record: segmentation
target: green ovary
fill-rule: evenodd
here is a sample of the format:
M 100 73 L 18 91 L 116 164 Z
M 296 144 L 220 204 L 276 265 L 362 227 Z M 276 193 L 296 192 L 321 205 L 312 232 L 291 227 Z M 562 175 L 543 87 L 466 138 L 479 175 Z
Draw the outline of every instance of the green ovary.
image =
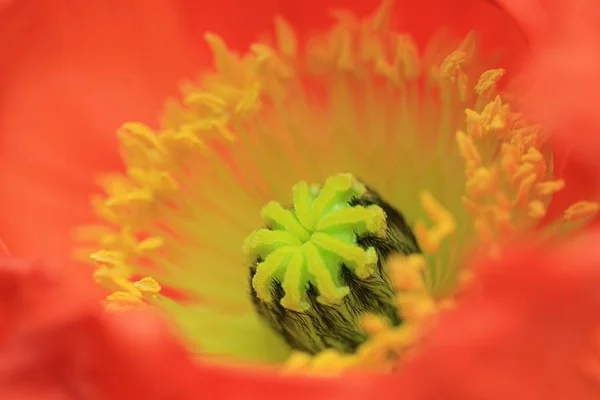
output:
M 380 237 L 385 236 L 386 218 L 384 211 L 376 205 L 366 207 L 349 205 L 350 200 L 360 197 L 367 189 L 347 173 L 329 178 L 322 189 L 310 188 L 305 181 L 293 186 L 294 210 L 286 210 L 278 203 L 272 202 L 263 208 L 262 215 L 273 228 L 258 230 L 249 235 L 244 244 L 244 253 L 252 260 L 258 258 L 265 261 L 259 262 L 251 284 L 261 301 L 271 302 L 271 284 L 273 280 L 280 281 L 286 294 L 280 302 L 287 310 L 304 311 L 310 308 L 306 296 L 307 285 L 312 284 L 319 290 L 318 302 L 328 305 L 338 304 L 349 292 L 349 287 L 341 285 L 339 277 L 341 264 L 349 266 L 356 275 L 362 278 L 369 278 L 377 264 L 378 258 L 374 247 L 364 249 L 356 244 L 356 237 L 371 234 Z
M 268 227 L 253 232 L 246 238 L 243 249 L 251 266 L 251 290 L 257 311 L 282 338 L 294 349 L 314 353 L 331 347 L 344 352 L 352 352 L 367 338 L 360 326 L 361 315 L 368 313 L 384 316 L 393 326 L 401 323 L 394 302 L 394 292 L 387 277 L 385 260 L 392 253 L 408 253 L 418 251 L 418 246 L 403 218 L 393 209 L 394 216 L 388 224 L 388 215 L 380 205 L 385 203 L 350 174 L 340 174 L 328 178 L 322 188 L 301 182 L 293 186 L 293 208 L 287 210 L 277 202 L 270 202 L 261 210 Z

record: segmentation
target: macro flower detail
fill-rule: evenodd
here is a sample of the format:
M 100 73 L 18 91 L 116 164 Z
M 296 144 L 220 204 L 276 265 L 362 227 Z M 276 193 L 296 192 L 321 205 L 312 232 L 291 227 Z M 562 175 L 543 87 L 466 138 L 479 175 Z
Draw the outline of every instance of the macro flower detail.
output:
M 465 260 L 474 247 L 493 256 L 501 253 L 506 238 L 517 236 L 543 240 L 578 228 L 598 211 L 597 202 L 575 202 L 557 221 L 543 221 L 554 195 L 570 184 L 555 174 L 551 144 L 542 127 L 533 124 L 508 101 L 511 97 L 499 89 L 501 78 L 511 74 L 480 55 L 475 32 L 459 40 L 441 35 L 421 50 L 409 35 L 390 29 L 390 2 L 384 1 L 372 16 L 362 19 L 344 11 L 335 12 L 336 21 L 330 30 L 301 43 L 290 24 L 276 17 L 274 38 L 254 43 L 246 54 L 232 52 L 218 35 L 208 32 L 205 37 L 214 54 L 214 69 L 182 87 L 183 102 L 169 102 L 158 130 L 138 122 L 126 123 L 118 132 L 126 170 L 100 179 L 105 193 L 92 203 L 105 224 L 80 228 L 78 237 L 92 246 L 81 250 L 82 255 L 96 264 L 95 281 L 110 291 L 106 304 L 113 310 L 149 305 L 166 314 L 192 351 L 209 360 L 239 359 L 283 364 L 292 369 L 330 371 L 353 369 L 394 370 L 407 351 L 417 347 L 423 329 L 438 311 L 450 306 L 467 272 Z
M 253 232 L 245 240 L 243 250 L 253 263 L 250 269 L 251 292 L 256 309 L 286 341 L 292 348 L 314 354 L 330 347 L 349 353 L 367 339 L 359 324 L 360 315 L 368 314 L 382 315 L 392 326 L 400 323 L 393 290 L 385 263 L 390 254 L 411 254 L 419 251 L 413 234 L 400 213 L 384 203 L 378 196 L 349 174 L 340 174 L 328 178 L 322 188 L 302 182 L 293 186 L 293 208 L 287 211 L 277 202 L 270 203 L 261 210 L 268 226 Z

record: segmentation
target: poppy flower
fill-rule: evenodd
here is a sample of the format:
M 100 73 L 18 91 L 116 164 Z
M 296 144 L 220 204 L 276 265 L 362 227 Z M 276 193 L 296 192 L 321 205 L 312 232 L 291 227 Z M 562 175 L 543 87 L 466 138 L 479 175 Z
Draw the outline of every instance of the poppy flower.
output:
M 571 203 L 572 183 L 557 166 L 548 133 L 519 112 L 519 101 L 506 92 L 501 80 L 509 71 L 497 63 L 516 68 L 520 60 L 493 52 L 500 44 L 479 46 L 474 33 L 455 38 L 425 23 L 412 35 L 395 29 L 391 3 L 385 2 L 366 18 L 338 10 L 333 27 L 308 35 L 282 18 L 275 18 L 275 36 L 254 42 L 246 52 L 235 52 L 214 32 L 204 35 L 214 55 L 215 67 L 183 87 L 182 102 L 170 102 L 157 129 L 138 122 L 124 124 L 118 133 L 125 170 L 101 178 L 105 194 L 94 199 L 94 208 L 103 224 L 78 228 L 78 238 L 92 244 L 79 252 L 96 263 L 95 281 L 113 293 L 106 297 L 107 308 L 118 311 L 150 307 L 161 312 L 201 364 L 192 363 L 181 350 L 173 364 L 184 372 L 176 378 L 151 362 L 146 378 L 164 375 L 168 390 L 195 392 L 190 371 L 208 374 L 224 370 L 207 364 L 271 363 L 291 371 L 326 374 L 360 370 L 354 395 L 393 396 L 401 385 L 409 398 L 479 398 L 499 383 L 507 394 L 532 398 L 544 392 L 539 382 L 549 375 L 562 374 L 554 393 L 594 393 L 574 372 L 542 368 L 539 381 L 521 382 L 511 371 L 520 356 L 508 347 L 529 351 L 527 360 L 547 360 L 545 350 L 559 347 L 573 364 L 593 352 L 593 324 L 588 324 L 596 303 L 588 282 L 595 277 L 593 268 L 569 268 L 574 247 L 563 246 L 549 259 L 539 250 L 564 239 L 597 212 L 593 197 Z M 303 381 L 245 372 L 233 379 L 254 379 L 290 390 L 299 386 L 326 391 L 347 381 L 332 378 Z M 542 346 L 535 341 L 548 326 L 550 300 L 566 305 L 551 315 L 576 327 L 579 342 L 559 330 Z M 450 361 L 455 356 L 464 371 L 474 371 L 490 353 L 496 364 L 478 374 L 480 385 L 454 379 Z M 464 291 L 455 292 L 468 271 L 468 256 L 475 247 L 493 261 L 483 261 Z M 508 246 L 514 236 L 538 244 L 517 252 Z M 107 316 L 96 310 L 93 318 L 123 321 L 122 315 Z M 474 2 L 483 10 L 503 14 L 491 4 Z M 492 31 L 490 19 L 481 22 L 482 33 Z M 234 395 L 214 381 L 210 389 Z M 125 333 L 118 331 L 114 338 L 118 348 Z M 524 274 L 521 266 L 531 262 L 536 266 Z M 565 290 L 557 286 L 565 279 L 571 283 Z M 365 370 L 390 373 L 370 376 Z M 484 318 L 485 310 L 494 310 L 493 317 Z M 573 311 L 586 304 L 581 314 Z
M 211 32 L 204 35 L 214 55 L 215 68 L 183 87 L 183 102 L 170 102 L 156 131 L 140 122 L 127 123 L 118 131 L 126 170 L 102 178 L 105 194 L 94 199 L 94 208 L 107 224 L 79 229 L 80 239 L 96 238 L 98 246 L 90 255 L 97 264 L 96 280 L 113 293 L 108 296 L 109 307 L 129 307 L 150 303 L 165 311 L 194 351 L 217 359 L 230 358 L 308 366 L 327 358 L 335 369 L 364 362 L 385 366 L 385 360 L 372 360 L 363 346 L 371 334 L 361 318 L 373 314 L 392 326 L 408 327 L 406 314 L 417 313 L 448 295 L 456 284 L 464 258 L 475 247 L 499 253 L 503 238 L 512 235 L 555 236 L 597 213 L 598 204 L 588 200 L 565 206 L 558 195 L 568 183 L 554 172 L 553 150 L 543 129 L 529 121 L 513 106 L 498 84 L 507 70 L 489 67 L 489 53 L 481 52 L 473 33 L 453 41 L 450 36 L 436 37 L 422 48 L 410 35 L 394 30 L 391 23 L 391 2 L 385 2 L 369 16 L 360 18 L 343 11 L 336 12 L 334 26 L 301 42 L 291 25 L 282 18 L 275 19 L 275 39 L 253 43 L 247 53 L 232 52 L 221 37 Z M 422 289 L 432 300 L 405 296 L 392 284 L 390 262 L 394 254 L 405 254 L 425 275 Z M 564 214 L 541 225 L 550 203 Z M 158 295 L 164 285 L 167 295 Z

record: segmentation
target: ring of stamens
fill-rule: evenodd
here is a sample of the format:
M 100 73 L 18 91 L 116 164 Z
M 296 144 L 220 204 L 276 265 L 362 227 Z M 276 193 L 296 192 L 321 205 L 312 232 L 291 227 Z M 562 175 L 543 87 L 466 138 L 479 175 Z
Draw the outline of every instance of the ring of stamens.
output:
M 229 50 L 222 39 L 212 33 L 205 36 L 215 56 L 216 72 L 204 74 L 201 83 L 187 86 L 183 102 L 167 109 L 162 129 L 157 132 L 140 123 L 126 123 L 119 132 L 127 172 L 101 179 L 106 194 L 94 200 L 94 206 L 105 225 L 80 232 L 82 240 L 95 242 L 83 252 L 98 266 L 94 278 L 112 293 L 106 300 L 114 310 L 155 303 L 171 312 L 195 351 L 240 355 L 239 346 L 221 347 L 218 340 L 207 343 L 213 332 L 230 332 L 228 328 L 242 324 L 256 305 L 248 303 L 246 266 L 239 248 L 246 234 L 261 224 L 258 210 L 272 199 L 284 201 L 291 185 L 303 178 L 316 183 L 341 170 L 357 173 L 415 222 L 415 233 L 424 253 L 398 265 L 418 265 L 423 279 L 416 288 L 395 299 L 390 309 L 413 310 L 407 315 L 420 315 L 455 285 L 465 249 L 472 245 L 492 247 L 507 234 L 535 231 L 553 195 L 569 184 L 553 176 L 551 155 L 541 130 L 530 125 L 495 93 L 504 69 L 480 70 L 475 67 L 475 41 L 471 34 L 452 51 L 433 61 L 422 58 L 409 36 L 389 31 L 390 3 L 386 0 L 373 16 L 363 20 L 341 12 L 333 29 L 301 50 L 291 26 L 277 18 L 275 45 L 259 42 L 243 57 Z M 312 236 L 316 221 L 305 215 L 299 200 L 302 230 L 293 225 L 282 230 L 281 208 L 272 204 L 265 212 L 274 233 L 257 233 L 254 241 L 272 241 L 268 250 L 247 241 L 245 248 L 251 258 L 263 252 L 264 260 L 288 244 L 302 248 L 257 281 L 256 299 L 276 312 L 336 305 L 352 296 L 352 287 L 335 278 L 336 263 L 320 264 L 324 256 Z M 360 347 L 372 349 L 344 365 L 381 365 L 388 353 L 398 353 L 393 341 L 406 343 L 406 330 L 396 337 L 373 322 L 371 339 Z M 563 219 L 540 231 L 556 235 L 565 226 L 591 219 L 600 209 L 595 201 L 580 201 L 567 209 Z M 305 97 L 301 88 L 305 78 L 327 88 L 330 104 L 326 107 Z M 162 300 L 161 285 L 170 286 L 202 300 L 197 307 Z M 356 276 L 375 271 L 366 245 L 360 252 L 361 263 L 348 263 Z M 307 273 L 289 277 L 288 291 L 278 286 L 276 295 L 266 289 L 284 281 L 291 261 Z M 219 319 L 240 308 L 242 316 L 233 323 Z M 374 205 L 385 210 L 389 227 L 391 214 L 380 203 L 358 204 L 366 209 Z M 205 306 L 216 309 L 209 320 L 198 309 Z M 357 324 L 360 340 L 371 333 Z M 418 111 L 439 108 L 422 119 Z M 371 207 L 371 217 L 362 216 L 374 223 L 377 208 Z M 196 328 L 194 322 L 207 320 L 207 327 Z M 307 352 L 317 353 L 325 347 L 307 347 Z M 434 97 L 420 89 L 432 85 Z M 318 357 L 310 359 L 322 366 L 329 364 Z M 355 244 L 350 237 L 342 253 Z M 339 349 L 334 346 L 325 353 L 329 357 Z M 302 283 L 315 289 L 305 293 Z M 376 253 L 377 266 L 383 257 Z

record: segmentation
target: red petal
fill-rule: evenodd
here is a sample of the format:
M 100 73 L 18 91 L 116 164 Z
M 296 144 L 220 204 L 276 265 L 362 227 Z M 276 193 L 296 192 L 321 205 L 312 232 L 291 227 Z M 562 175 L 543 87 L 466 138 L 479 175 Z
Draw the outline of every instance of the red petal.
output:
M 44 328 L 51 325 L 60 324 L 74 316 L 85 314 L 90 307 L 97 308 L 101 293 L 84 266 L 68 266 L 54 267 L 45 264 L 25 262 L 0 256 L 0 338 L 5 336 L 9 331 L 29 332 Z
M 516 249 L 494 260 L 483 261 L 478 267 L 476 284 L 459 303 L 456 309 L 443 315 L 414 358 L 406 363 L 402 381 L 414 388 L 414 397 L 418 399 L 516 399 L 597 399 L 600 394 L 600 344 L 598 316 L 600 312 L 600 270 L 599 231 L 595 231 L 557 247 Z
M 388 388 L 382 386 L 379 377 L 364 375 L 332 378 L 303 377 L 282 375 L 280 371 L 242 370 L 236 370 L 228 368 L 203 366 L 199 370 L 200 383 L 206 388 L 205 394 L 217 399 L 235 399 L 242 398 L 246 400 L 275 400 L 283 398 L 294 400 L 316 399 L 331 400 L 348 400 L 369 398 L 373 400 L 397 398 L 397 393 L 390 393 Z
M 81 2 L 62 0 L 48 2 L 41 0 L 25 0 L 12 2 L 0 15 L 0 90 L 0 182 L 4 191 L 0 203 L 0 234 L 15 255 L 43 254 L 49 256 L 64 256 L 70 249 L 69 236 L 71 227 L 93 219 L 89 204 L 89 195 L 97 189 L 93 181 L 99 172 L 119 168 L 115 130 L 124 121 L 138 119 L 149 122 L 155 121 L 166 96 L 176 92 L 176 81 L 197 71 L 199 63 L 199 55 L 178 26 L 179 16 L 169 0 L 133 1 L 128 2 L 96 0 Z
M 0 257 L 6 257 L 10 256 L 10 254 L 7 247 L 4 242 L 0 239 Z
M 524 99 L 524 109 L 531 116 L 541 122 L 546 131 L 555 134 L 557 150 L 567 156 L 565 170 L 577 170 L 586 172 L 568 178 L 567 191 L 581 192 L 583 200 L 598 199 L 598 183 L 600 179 L 600 113 L 596 110 L 600 100 L 600 54 L 598 50 L 600 46 L 600 3 L 593 0 L 498 0 L 521 24 L 527 33 L 532 44 L 532 52 L 522 76 L 521 94 Z

